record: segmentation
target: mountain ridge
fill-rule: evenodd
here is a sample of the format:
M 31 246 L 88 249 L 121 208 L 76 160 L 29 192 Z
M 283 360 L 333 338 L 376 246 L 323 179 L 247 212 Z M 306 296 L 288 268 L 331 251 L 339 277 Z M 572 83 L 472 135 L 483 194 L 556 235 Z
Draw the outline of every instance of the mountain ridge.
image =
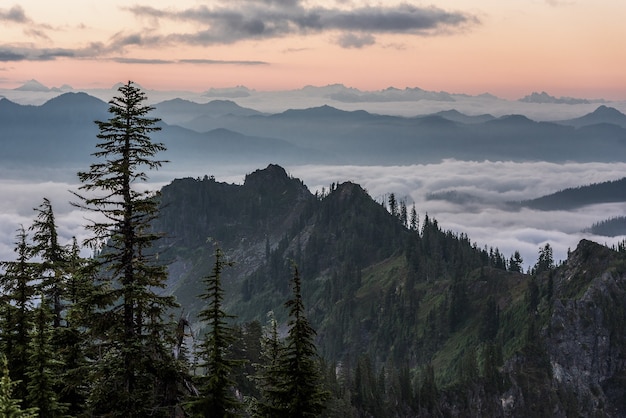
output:
M 211 266 L 212 243 L 217 242 L 235 266 L 224 274 L 225 306 L 242 321 L 263 321 L 268 310 L 281 322 L 287 319 L 281 302 L 288 296 L 292 261 L 299 265 L 307 316 L 318 332 L 318 350 L 330 364 L 341 364 L 349 386 L 364 367 L 371 367 L 371 374 L 385 373 L 384 383 L 391 386 L 403 369 L 417 377 L 404 383 L 418 398 L 393 392 L 374 393 L 371 403 L 354 400 L 352 406 L 362 413 L 378 416 L 431 416 L 434 410 L 446 415 L 461 411 L 465 416 L 536 416 L 547 410 L 561 418 L 570 414 L 619 416 L 626 410 L 618 399 L 626 394 L 619 382 L 626 369 L 620 359 L 626 314 L 620 307 L 626 298 L 625 250 L 614 250 L 583 239 L 562 265 L 537 264 L 533 275 L 516 272 L 497 249 L 477 248 L 466 236 L 440 230 L 435 220 L 425 215 L 415 230 L 388 208 L 374 201 L 359 184 L 348 182 L 330 185 L 328 194 L 312 195 L 300 180 L 289 176 L 278 164 L 249 173 L 242 185 L 218 183 L 213 178 L 176 180 L 162 189 L 162 217 L 159 226 L 168 236 L 158 249 L 162 259 L 170 259 L 170 288 L 191 316 L 200 306 L 193 302 L 200 278 Z M 605 337 L 597 359 L 577 341 L 588 344 Z M 427 367 L 433 367 L 435 393 L 425 391 Z M 389 410 L 377 409 L 375 399 L 391 395 Z M 588 380 L 585 373 L 598 362 L 615 366 L 596 368 Z M 175 243 L 177 232 L 187 234 Z M 362 384 L 375 385 L 366 376 Z M 178 227 L 168 231 L 169 222 Z

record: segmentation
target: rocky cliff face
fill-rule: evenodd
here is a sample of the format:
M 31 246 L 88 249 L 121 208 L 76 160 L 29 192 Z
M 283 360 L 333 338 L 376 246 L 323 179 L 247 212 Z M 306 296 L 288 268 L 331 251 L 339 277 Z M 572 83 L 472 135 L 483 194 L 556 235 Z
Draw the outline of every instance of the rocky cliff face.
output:
M 537 347 L 541 352 L 539 358 L 544 357 L 547 361 L 542 365 L 537 363 L 537 353 L 532 357 L 524 350 L 507 361 L 503 368 L 512 384 L 501 397 L 502 416 L 525 416 L 529 413 L 547 413 L 551 416 L 599 416 L 626 417 L 626 349 L 624 334 L 626 322 L 626 268 L 621 254 L 595 243 L 583 240 L 563 265 L 539 278 L 545 290 L 545 296 L 534 314 L 537 322 L 543 324 L 537 336 Z
M 589 241 L 582 241 L 554 278 L 555 291 L 551 307 L 552 311 L 545 333 L 545 342 L 552 367 L 553 384 L 558 388 L 563 388 L 575 395 L 579 410 L 586 415 L 625 416 L 624 401 L 626 393 L 626 356 L 624 343 L 626 296 L 626 276 L 623 263 L 616 253 L 607 248 Z

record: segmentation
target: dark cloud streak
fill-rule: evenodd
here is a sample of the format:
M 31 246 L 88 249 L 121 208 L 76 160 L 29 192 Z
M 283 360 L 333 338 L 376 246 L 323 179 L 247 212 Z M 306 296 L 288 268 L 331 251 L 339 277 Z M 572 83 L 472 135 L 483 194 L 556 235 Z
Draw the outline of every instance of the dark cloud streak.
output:
M 22 23 L 28 23 L 31 21 L 26 15 L 23 8 L 20 5 L 16 5 L 7 10 L 5 9 L 0 9 L 0 21 L 24 24 Z
M 59 58 L 70 58 L 78 56 L 75 51 L 70 49 L 52 48 L 51 49 L 45 48 L 41 49 L 37 48 L 4 46 L 0 45 L 0 62 L 29 61 L 50 61 Z
M 307 9 L 298 0 L 273 0 L 247 1 L 232 2 L 227 6 L 210 8 L 205 5 L 178 11 L 163 10 L 147 6 L 135 6 L 127 9 L 136 16 L 154 19 L 161 19 L 192 23 L 202 26 L 200 31 L 189 33 L 173 33 L 164 37 L 172 41 L 198 45 L 228 44 L 250 39 L 265 39 L 330 31 L 340 31 L 348 33 L 339 38 L 340 45 L 350 47 L 370 45 L 374 43 L 373 34 L 391 33 L 398 34 L 428 35 L 441 32 L 446 32 L 479 23 L 477 17 L 461 12 L 451 12 L 435 7 L 423 8 L 404 4 L 394 7 L 364 7 L 347 10 L 316 7 Z

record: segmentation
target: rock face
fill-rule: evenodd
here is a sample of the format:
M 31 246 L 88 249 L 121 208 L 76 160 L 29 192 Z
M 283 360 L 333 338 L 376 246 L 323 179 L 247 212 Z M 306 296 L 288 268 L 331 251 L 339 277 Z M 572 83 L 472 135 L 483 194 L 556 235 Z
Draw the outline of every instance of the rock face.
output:
M 603 246 L 587 241 L 582 241 L 554 279 L 555 291 L 552 307 L 552 314 L 545 332 L 545 344 L 551 361 L 554 386 L 574 394 L 579 410 L 586 415 L 624 416 L 626 412 L 624 408 L 626 365 L 624 334 L 626 298 L 626 275 L 619 268 L 621 264 L 616 253 Z
M 626 348 L 624 334 L 626 322 L 626 266 L 624 262 L 624 255 L 595 243 L 583 240 L 569 257 L 566 263 L 538 278 L 540 288 L 547 294 L 534 313 L 535 320 L 542 324 L 530 351 L 527 346 L 505 363 L 503 370 L 512 384 L 501 397 L 503 416 L 533 416 L 551 411 L 550 416 L 564 417 L 575 416 L 597 416 L 620 417 L 626 416 Z

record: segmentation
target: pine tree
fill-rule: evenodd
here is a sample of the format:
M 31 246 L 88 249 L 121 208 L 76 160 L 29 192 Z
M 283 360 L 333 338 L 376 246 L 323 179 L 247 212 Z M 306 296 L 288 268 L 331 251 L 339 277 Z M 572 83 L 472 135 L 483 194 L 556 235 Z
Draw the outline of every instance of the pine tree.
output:
M 53 418 L 63 416 L 67 408 L 59 402 L 57 393 L 55 389 L 58 385 L 59 373 L 61 369 L 61 362 L 54 358 L 59 354 L 53 350 L 52 341 L 52 329 L 51 320 L 52 315 L 47 305 L 47 301 L 42 298 L 39 305 L 35 311 L 34 326 L 28 352 L 28 362 L 26 372 L 29 379 L 27 387 L 28 391 L 27 400 L 28 405 L 38 409 L 38 418 Z
M 162 320 L 166 310 L 176 306 L 173 298 L 159 295 L 158 291 L 165 286 L 166 272 L 164 266 L 157 264 L 151 247 L 160 236 L 152 231 L 150 223 L 158 215 L 158 201 L 153 193 L 136 189 L 135 185 L 148 179 L 145 169 L 157 169 L 166 161 L 155 159 L 156 153 L 166 150 L 163 144 L 152 142 L 148 134 L 161 129 L 156 125 L 158 119 L 146 116 L 154 108 L 144 105 L 146 95 L 130 81 L 118 89 L 120 93 L 109 102 L 111 117 L 108 121 L 96 121 L 99 128 L 97 150 L 93 155 L 102 161 L 91 165 L 89 171 L 77 173 L 82 184 L 75 194 L 80 200 L 74 205 L 100 215 L 86 227 L 95 235 L 87 242 L 99 251 L 98 258 L 102 272 L 100 279 L 107 284 L 99 301 L 103 306 L 91 325 L 97 332 L 100 343 L 99 357 L 95 359 L 89 403 L 93 413 L 113 413 L 128 417 L 143 416 L 161 413 L 166 414 L 171 400 L 164 390 L 171 386 L 163 379 L 175 368 L 172 353 L 168 344 L 173 343 L 173 329 Z
M 257 371 L 255 378 L 259 389 L 260 397 L 256 405 L 255 416 L 264 417 L 272 417 L 282 410 L 277 396 L 281 375 L 279 367 L 279 357 L 284 347 L 282 342 L 279 338 L 278 331 L 278 325 L 272 310 L 268 314 L 268 325 L 265 327 L 261 341 L 260 363 L 256 365 Z
M 64 298 L 67 304 L 64 318 L 65 326 L 55 330 L 54 343 L 60 347 L 59 358 L 63 365 L 59 400 L 68 406 L 67 414 L 71 416 L 78 416 L 84 411 L 87 393 L 89 370 L 92 360 L 98 358 L 98 345 L 90 342 L 99 340 L 99 328 L 88 328 L 93 324 L 92 320 L 99 315 L 103 314 L 102 310 L 107 305 L 101 302 L 106 298 L 105 288 L 95 280 L 97 268 L 95 260 L 81 257 L 78 243 L 75 237 L 68 252 L 67 267 L 68 274 L 65 289 Z
M 40 287 L 43 291 L 47 299 L 51 300 L 52 304 L 53 320 L 53 325 L 55 329 L 61 327 L 62 313 L 63 309 L 62 300 L 64 292 L 67 258 L 67 248 L 59 244 L 56 222 L 51 202 L 45 197 L 42 203 L 36 210 L 38 214 L 36 219 L 33 224 L 29 229 L 33 232 L 33 254 L 41 258 L 39 275 L 41 279 Z
M 0 263 L 5 272 L 0 278 L 0 286 L 5 298 L 4 310 L 2 320 L 2 344 L 8 363 L 8 367 L 11 373 L 11 378 L 15 383 L 14 393 L 17 398 L 25 399 L 27 394 L 26 388 L 28 381 L 25 370 L 25 366 L 28 362 L 28 356 L 27 352 L 30 339 L 29 332 L 32 326 L 33 296 L 35 292 L 33 281 L 37 265 L 31 261 L 32 249 L 27 240 L 27 234 L 24 228 L 20 227 L 18 231 L 15 250 L 18 258 L 14 261 L 8 261 Z
M 3 354 L 0 358 L 1 373 L 0 380 L 0 415 L 4 418 L 33 418 L 37 417 L 36 408 L 31 408 L 24 410 L 20 407 L 21 400 L 13 397 L 13 389 L 18 382 L 14 382 L 11 380 L 6 357 Z
M 285 306 L 289 311 L 289 330 L 285 341 L 285 345 L 279 356 L 277 368 L 278 374 L 276 381 L 277 388 L 271 393 L 272 403 L 277 407 L 273 416 L 280 417 L 317 417 L 324 411 L 328 393 L 324 390 L 319 360 L 314 340 L 316 333 L 307 320 L 301 293 L 301 281 L 298 269 L 295 265 L 292 283 L 293 298 L 286 302 Z
M 199 397 L 190 402 L 189 409 L 198 417 L 228 417 L 239 416 L 238 411 L 241 407 L 239 400 L 235 397 L 234 382 L 232 375 L 232 369 L 241 363 L 231 357 L 232 345 L 235 341 L 234 328 L 227 323 L 228 319 L 233 317 L 223 311 L 222 304 L 224 296 L 221 281 L 221 275 L 224 267 L 231 266 L 231 262 L 223 260 L 223 254 L 219 247 L 215 249 L 215 261 L 212 273 L 204 278 L 206 292 L 200 297 L 207 302 L 206 306 L 198 315 L 200 319 L 206 321 L 209 331 L 202 342 L 198 356 L 202 359 L 205 372 L 199 379 Z

